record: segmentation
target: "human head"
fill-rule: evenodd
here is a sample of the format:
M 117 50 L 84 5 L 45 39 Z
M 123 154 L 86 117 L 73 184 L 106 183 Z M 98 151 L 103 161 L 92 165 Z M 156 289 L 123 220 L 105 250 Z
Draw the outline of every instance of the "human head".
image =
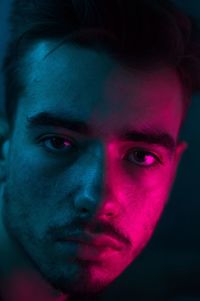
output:
M 10 116 L 13 126 L 4 148 L 7 173 L 4 185 L 4 222 L 10 235 L 20 246 L 44 276 L 54 285 L 64 291 L 98 290 L 108 284 L 121 273 L 126 266 L 139 254 L 150 238 L 162 212 L 175 176 L 177 166 L 185 144 L 178 142 L 178 134 L 183 115 L 192 90 L 197 84 L 183 62 L 189 47 L 184 39 L 185 35 L 189 38 L 190 22 L 163 1 L 125 2 L 119 6 L 118 13 L 110 20 L 112 10 L 108 3 L 102 1 L 96 2 L 98 15 L 90 14 L 91 18 L 87 18 L 94 2 L 36 1 L 16 2 L 15 10 L 28 19 L 28 24 L 23 24 L 23 28 L 30 29 L 25 33 L 16 30 L 15 41 L 13 45 L 17 46 L 16 59 L 7 59 L 6 68 L 7 75 L 15 71 L 15 80 L 10 80 L 10 84 L 18 83 L 18 91 L 11 85 L 7 91 L 14 91 L 18 100 L 16 108 Z M 96 236 L 104 234 L 113 236 L 114 242 L 107 237 L 96 241 Z M 77 240 L 90 240 L 95 235 L 92 247 Z M 105 244 L 114 244 L 114 250 L 105 250 Z M 139 31 L 131 25 L 131 20 L 141 26 Z M 155 39 L 156 28 L 162 28 L 162 33 Z M 63 23 L 70 19 L 73 30 Z M 168 25 L 157 27 L 163 20 L 168 21 Z M 69 113 L 75 122 L 66 122 Z M 134 18 L 126 18 L 132 10 Z M 76 242 L 69 242 L 71 234 Z M 60 18 L 55 23 L 54 13 Z M 80 19 L 77 24 L 73 24 L 79 15 Z M 136 46 L 136 37 L 141 41 Z M 149 31 L 149 23 L 154 27 Z M 172 28 L 177 30 L 175 37 Z M 128 4 L 136 8 L 131 10 Z M 122 7 L 125 12 L 120 14 Z

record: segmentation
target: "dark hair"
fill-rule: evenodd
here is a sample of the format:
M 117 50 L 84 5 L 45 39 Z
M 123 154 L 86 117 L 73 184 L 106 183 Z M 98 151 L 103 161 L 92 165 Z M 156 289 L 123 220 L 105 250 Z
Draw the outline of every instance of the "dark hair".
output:
M 125 63 L 140 68 L 154 67 L 157 64 L 164 63 L 174 67 L 177 71 L 183 84 L 185 95 L 184 100 L 185 104 L 184 108 L 186 113 L 191 97 L 192 93 L 200 88 L 200 39 L 198 30 L 189 17 L 186 16 L 169 1 L 165 0 L 15 0 L 12 7 L 10 19 L 11 29 L 11 38 L 4 64 L 6 99 L 5 105 L 7 116 L 10 121 L 14 119 L 18 98 L 23 89 L 23 84 L 19 72 L 21 59 L 29 48 L 35 41 L 46 38 L 51 39 L 58 39 L 58 44 L 69 41 L 84 47 L 91 47 L 103 50 Z

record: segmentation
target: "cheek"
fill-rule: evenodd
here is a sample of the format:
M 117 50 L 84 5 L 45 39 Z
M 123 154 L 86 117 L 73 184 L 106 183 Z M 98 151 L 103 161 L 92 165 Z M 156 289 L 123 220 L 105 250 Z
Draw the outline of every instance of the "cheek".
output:
M 33 147 L 27 147 L 26 144 L 22 154 L 17 147 L 12 151 L 10 159 L 9 166 L 8 178 L 12 189 L 17 191 L 23 196 L 30 196 L 26 200 L 27 202 L 32 199 L 38 200 L 38 207 L 46 202 L 45 200 L 49 198 L 49 193 L 53 197 L 52 193 L 56 190 L 56 180 L 58 173 L 56 166 L 51 164 L 47 164 L 45 158 L 38 151 L 38 149 L 35 150 Z M 41 196 L 43 199 L 43 203 L 39 202 Z
M 147 173 L 133 178 L 128 177 L 124 177 L 123 181 L 121 178 L 121 185 L 117 185 L 118 200 L 121 200 L 122 209 L 123 215 L 122 213 L 121 225 L 126 232 L 131 238 L 133 245 L 138 246 L 144 246 L 150 238 L 163 210 L 166 203 L 171 185 L 170 177 L 167 178 L 166 175 L 171 173 L 163 173 L 157 172 L 151 173 L 148 171 Z
M 13 155 L 10 161 L 7 181 L 5 187 L 8 198 L 8 202 L 6 202 L 6 210 L 10 220 L 15 221 L 15 227 L 21 229 L 26 229 L 27 233 L 30 231 L 36 233 L 33 235 L 42 236 L 48 226 L 51 222 L 51 218 L 54 214 L 56 209 L 56 194 L 54 193 L 55 189 L 55 181 L 50 177 L 45 176 L 45 172 L 39 164 L 39 159 L 32 157 L 32 161 L 25 152 L 23 157 L 19 155 Z
M 65 172 L 66 168 L 63 168 L 63 164 L 50 160 L 42 155 L 35 151 L 27 149 L 22 153 L 15 149 L 10 158 L 8 176 L 6 188 L 10 196 L 11 204 L 9 207 L 9 211 L 13 218 L 19 221 L 17 225 L 21 225 L 21 222 L 26 223 L 27 227 L 32 229 L 40 235 L 45 232 L 47 228 L 55 224 L 59 225 L 71 220 L 73 215 L 72 192 L 78 177 L 74 183 L 71 170 L 68 166 L 68 173 Z

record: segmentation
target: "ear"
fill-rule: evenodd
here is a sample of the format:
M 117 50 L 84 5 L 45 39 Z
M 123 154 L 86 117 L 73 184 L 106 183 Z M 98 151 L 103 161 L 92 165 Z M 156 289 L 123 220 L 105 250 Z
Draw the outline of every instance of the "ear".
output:
M 188 146 L 186 142 L 184 141 L 179 141 L 176 147 L 174 161 L 174 178 L 175 178 L 177 170 L 178 167 L 183 154 L 187 148 Z
M 176 148 L 175 159 L 177 163 L 177 165 L 178 165 L 180 161 L 183 154 L 188 147 L 188 144 L 184 141 L 179 141 Z
M 6 165 L 9 148 L 9 139 L 8 130 L 8 126 L 6 122 L 5 118 L 4 118 L 0 116 L 0 182 L 5 181 L 6 175 Z

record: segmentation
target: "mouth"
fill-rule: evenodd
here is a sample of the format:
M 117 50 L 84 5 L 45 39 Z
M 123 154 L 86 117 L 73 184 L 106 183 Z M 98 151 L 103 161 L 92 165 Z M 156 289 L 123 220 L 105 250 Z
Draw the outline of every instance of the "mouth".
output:
M 122 250 L 123 246 L 122 242 L 119 241 L 113 237 L 110 236 L 105 234 L 101 234 L 81 233 L 78 233 L 69 235 L 57 237 L 57 241 L 63 245 L 69 246 L 71 245 L 76 246 L 76 257 L 81 260 L 93 261 L 97 261 L 113 254 L 114 253 L 119 252 Z

